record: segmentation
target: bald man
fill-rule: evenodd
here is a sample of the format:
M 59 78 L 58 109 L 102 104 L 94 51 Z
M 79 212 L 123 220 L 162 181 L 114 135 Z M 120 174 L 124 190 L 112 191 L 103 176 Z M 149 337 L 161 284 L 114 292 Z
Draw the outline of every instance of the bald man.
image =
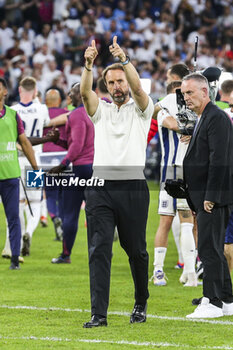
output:
M 61 188 L 57 186 L 53 187 L 45 187 L 47 207 L 49 214 L 53 222 L 55 230 L 56 235 L 55 240 L 62 241 L 63 232 L 62 227 L 62 211 Z M 45 101 L 49 111 L 49 115 L 50 119 L 53 119 L 59 115 L 63 114 L 67 112 L 65 109 L 60 108 L 61 102 L 61 97 L 59 91 L 55 89 L 51 89 L 46 92 Z M 67 151 L 65 148 L 52 142 L 49 142 L 43 145 L 43 152 L 62 152 Z M 66 141 L 65 124 L 59 127 L 60 138 Z M 51 128 L 45 128 L 43 134 L 44 137 Z

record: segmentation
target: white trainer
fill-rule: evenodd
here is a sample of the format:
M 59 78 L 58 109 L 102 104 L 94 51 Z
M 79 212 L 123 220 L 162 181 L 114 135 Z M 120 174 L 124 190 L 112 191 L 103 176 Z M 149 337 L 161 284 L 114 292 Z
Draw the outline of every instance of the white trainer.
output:
M 185 284 L 188 280 L 188 274 L 184 272 L 183 272 L 180 277 L 179 280 L 180 283 Z
M 231 303 L 227 303 L 223 302 L 223 315 L 225 316 L 229 316 L 233 315 L 233 302 Z
M 187 276 L 187 281 L 184 285 L 184 287 L 196 287 L 198 286 L 198 282 L 196 273 L 194 272 L 192 273 L 188 273 Z
M 10 259 L 11 257 L 11 250 L 7 250 L 5 247 L 2 251 L 2 257 L 5 258 Z
M 161 270 L 156 270 L 158 271 L 154 271 L 153 280 L 154 285 L 157 286 L 165 286 L 167 284 L 166 279 L 167 279 L 164 272 Z
M 216 306 L 210 303 L 208 298 L 204 297 L 203 297 L 200 305 L 195 309 L 193 313 L 186 316 L 186 318 L 204 318 L 215 318 L 222 317 L 223 315 L 223 309 Z

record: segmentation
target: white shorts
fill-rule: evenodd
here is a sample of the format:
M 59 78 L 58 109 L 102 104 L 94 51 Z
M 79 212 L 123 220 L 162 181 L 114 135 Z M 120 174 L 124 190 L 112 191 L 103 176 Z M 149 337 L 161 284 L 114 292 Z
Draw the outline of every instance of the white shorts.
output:
M 30 189 L 26 187 L 26 174 L 25 167 L 26 167 L 31 170 L 31 166 L 29 162 L 26 157 L 18 157 L 21 170 L 21 179 L 23 180 L 24 186 L 26 190 L 27 194 L 29 200 L 33 202 L 37 202 L 41 201 L 42 193 L 42 189 L 40 188 Z M 25 200 L 26 198 L 24 189 L 20 179 L 20 200 Z
M 190 210 L 189 206 L 188 205 L 187 200 L 183 198 L 178 198 L 177 201 L 177 210 Z
M 175 216 L 176 214 L 176 210 L 190 210 L 190 209 L 186 200 L 187 199 L 180 198 L 176 199 L 170 196 L 166 191 L 167 190 L 160 190 L 159 197 L 158 215 L 164 215 Z
M 160 190 L 159 197 L 158 215 L 164 215 L 175 216 L 176 214 L 176 200 L 167 193 L 166 190 Z

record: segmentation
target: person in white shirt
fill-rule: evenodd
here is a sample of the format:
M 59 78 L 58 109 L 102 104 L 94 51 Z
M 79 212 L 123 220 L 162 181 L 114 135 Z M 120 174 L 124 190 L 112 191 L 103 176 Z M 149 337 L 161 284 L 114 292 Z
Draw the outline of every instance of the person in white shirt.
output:
M 84 328 L 89 328 L 107 325 L 107 312 L 109 301 L 109 294 L 112 248 L 115 226 L 117 227 L 121 245 L 128 255 L 135 288 L 135 304 L 130 319 L 130 323 L 140 323 L 146 321 L 147 300 L 149 296 L 148 287 L 148 254 L 146 250 L 146 228 L 149 200 L 149 194 L 147 184 L 143 172 L 145 161 L 147 137 L 154 108 L 152 100 L 143 90 L 137 72 L 124 52 L 117 43 L 117 36 L 113 36 L 113 43 L 109 48 L 111 54 L 121 62 L 108 66 L 103 73 L 103 79 L 112 98 L 113 102 L 109 103 L 98 98 L 96 94 L 92 89 L 93 77 L 92 69 L 94 60 L 98 54 L 94 39 L 85 52 L 85 65 L 81 80 L 81 94 L 85 108 L 95 127 L 95 148 L 93 170 L 93 176 L 104 180 L 104 186 L 91 186 L 86 189 L 86 210 L 88 237 L 91 298 L 91 311 L 92 319 L 84 324 Z M 130 87 L 133 100 L 128 96 Z
M 19 88 L 20 102 L 10 107 L 18 113 L 23 122 L 26 136 L 29 137 L 43 137 L 43 128 L 50 125 L 50 119 L 48 109 L 46 105 L 33 101 L 37 95 L 36 80 L 31 77 L 24 77 L 19 84 Z M 27 191 L 28 196 L 33 214 L 33 217 L 26 208 L 26 202 L 25 193 L 21 182 L 20 184 L 20 219 L 23 242 L 22 249 L 22 255 L 26 256 L 30 254 L 30 245 L 32 236 L 40 220 L 41 202 L 41 189 L 38 189 Z M 25 181 L 26 170 L 29 166 L 29 162 L 21 151 L 19 151 L 19 163 L 21 168 L 22 180 Z M 32 147 L 38 164 L 38 153 L 42 152 L 42 145 L 37 145 Z M 27 218 L 27 224 L 25 225 L 24 211 L 26 212 Z M 7 238 L 4 250 L 8 250 L 8 240 Z
M 161 176 L 160 180 L 161 184 L 159 198 L 159 205 L 158 212 L 160 216 L 160 221 L 158 229 L 155 236 L 154 262 L 153 281 L 155 286 L 163 286 L 167 284 L 165 275 L 163 270 L 164 262 L 166 255 L 168 240 L 168 234 L 177 210 L 179 216 L 180 224 L 178 232 L 180 233 L 180 247 L 184 264 L 184 269 L 179 281 L 187 287 L 197 287 L 197 277 L 195 271 L 195 242 L 193 234 L 193 219 L 191 211 L 185 199 L 173 199 L 164 189 L 164 184 L 167 179 L 183 179 L 183 167 L 182 169 L 183 159 L 188 145 L 180 142 L 180 137 L 179 130 L 176 118 L 178 111 L 177 97 L 176 93 L 170 93 L 165 98 L 157 103 L 161 109 L 157 116 L 158 124 L 158 129 L 160 138 L 162 158 L 161 161 Z M 181 81 L 177 82 L 181 86 Z

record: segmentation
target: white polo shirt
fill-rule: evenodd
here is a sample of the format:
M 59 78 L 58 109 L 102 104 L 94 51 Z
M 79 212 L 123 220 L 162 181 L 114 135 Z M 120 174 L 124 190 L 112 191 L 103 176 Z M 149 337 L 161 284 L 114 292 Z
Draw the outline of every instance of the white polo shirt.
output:
M 143 170 L 145 166 L 147 138 L 154 109 L 153 102 L 149 96 L 149 102 L 146 110 L 142 112 L 132 98 L 118 109 L 117 105 L 113 103 L 109 103 L 100 99 L 96 112 L 91 119 L 93 121 L 95 129 L 94 156 L 94 162 L 93 166 L 94 170 L 93 176 L 108 180 L 121 180 L 144 179 Z

